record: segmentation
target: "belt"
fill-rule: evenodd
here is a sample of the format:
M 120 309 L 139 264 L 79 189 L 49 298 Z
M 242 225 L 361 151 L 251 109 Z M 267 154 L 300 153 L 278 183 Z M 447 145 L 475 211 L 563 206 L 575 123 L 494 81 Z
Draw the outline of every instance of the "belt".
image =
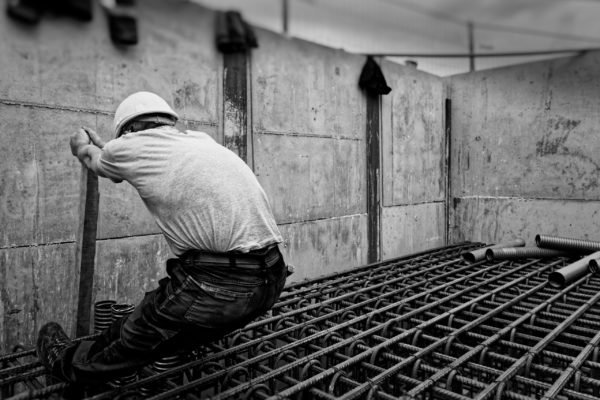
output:
M 235 267 L 245 269 L 264 269 L 269 268 L 277 263 L 280 259 L 280 253 L 276 244 L 267 248 L 256 250 L 246 253 L 231 252 L 223 253 L 219 253 L 207 252 L 199 250 L 190 250 L 180 256 L 184 264 L 201 265 L 213 265 L 231 267 Z

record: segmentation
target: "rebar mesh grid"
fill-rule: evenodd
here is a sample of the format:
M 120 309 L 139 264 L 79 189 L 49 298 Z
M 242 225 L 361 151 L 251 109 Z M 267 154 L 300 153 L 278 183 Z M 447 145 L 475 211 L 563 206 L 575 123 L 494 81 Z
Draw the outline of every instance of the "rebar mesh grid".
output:
M 598 359 L 600 339 L 600 277 L 590 274 L 563 288 L 548 285 L 547 274 L 573 261 L 566 258 L 509 260 L 498 262 L 483 261 L 471 264 L 461 259 L 460 254 L 482 244 L 465 243 L 367 266 L 347 272 L 287 287 L 273 310 L 247 327 L 195 352 L 184 359 L 163 361 L 140 371 L 137 377 L 122 380 L 122 386 L 82 394 L 94 400 L 122 398 L 181 399 L 431 399 L 597 399 L 600 395 L 600 363 Z M 22 399 L 60 396 L 67 387 L 64 383 L 45 383 L 43 367 L 26 351 L 1 357 L 0 386 L 3 398 Z

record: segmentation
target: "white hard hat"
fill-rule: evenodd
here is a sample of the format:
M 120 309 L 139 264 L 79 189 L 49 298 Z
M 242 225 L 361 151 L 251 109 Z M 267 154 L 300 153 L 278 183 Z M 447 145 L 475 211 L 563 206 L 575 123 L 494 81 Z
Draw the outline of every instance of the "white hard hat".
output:
M 179 120 L 178 116 L 163 98 L 153 93 L 149 92 L 141 91 L 128 96 L 118 107 L 115 113 L 113 125 L 115 136 L 119 138 L 121 129 L 130 121 L 139 116 L 149 114 L 163 114 L 171 116 L 176 120 Z

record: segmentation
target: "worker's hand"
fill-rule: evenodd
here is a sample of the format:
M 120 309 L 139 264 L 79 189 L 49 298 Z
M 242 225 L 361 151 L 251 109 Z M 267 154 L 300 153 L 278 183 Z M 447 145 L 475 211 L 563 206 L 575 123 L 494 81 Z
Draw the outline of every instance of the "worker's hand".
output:
M 71 151 L 74 156 L 77 156 L 80 148 L 83 146 L 90 144 L 90 139 L 87 133 L 82 129 L 77 130 L 70 138 L 70 145 Z
M 85 127 L 81 128 L 86 131 L 92 143 L 101 149 L 105 146 L 105 143 L 95 131 L 89 128 Z

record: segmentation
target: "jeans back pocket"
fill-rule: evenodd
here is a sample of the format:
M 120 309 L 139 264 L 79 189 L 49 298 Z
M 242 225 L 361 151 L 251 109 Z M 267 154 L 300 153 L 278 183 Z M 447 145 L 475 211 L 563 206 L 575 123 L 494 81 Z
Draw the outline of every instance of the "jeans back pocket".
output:
M 226 285 L 222 285 L 212 282 L 201 281 L 197 283 L 199 288 L 197 296 L 185 314 L 185 319 L 190 323 L 205 327 L 214 328 L 222 328 L 237 324 L 241 321 L 246 319 L 247 315 L 252 312 L 254 300 L 258 297 L 256 292 L 260 290 L 259 288 L 250 289 L 246 288 L 235 290 Z

